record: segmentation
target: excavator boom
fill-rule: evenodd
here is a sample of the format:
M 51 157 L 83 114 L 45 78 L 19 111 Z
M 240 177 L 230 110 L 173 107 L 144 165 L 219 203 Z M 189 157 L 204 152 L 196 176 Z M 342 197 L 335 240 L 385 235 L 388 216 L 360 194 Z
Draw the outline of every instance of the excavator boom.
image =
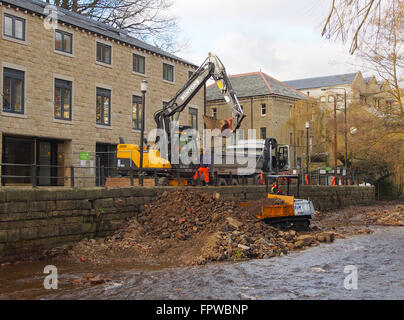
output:
M 185 108 L 190 101 L 206 83 L 212 77 L 219 87 L 224 97 L 232 112 L 232 117 L 226 120 L 216 120 L 210 117 L 204 116 L 205 124 L 208 129 L 214 129 L 218 128 L 221 132 L 226 129 L 237 130 L 240 126 L 245 116 L 222 63 L 216 55 L 209 53 L 208 57 L 204 62 L 194 73 L 186 83 L 177 93 L 173 99 L 165 106 L 160 110 L 155 113 L 154 118 L 158 128 L 163 129 L 168 133 L 170 129 L 170 119 L 178 120 L 180 114 Z

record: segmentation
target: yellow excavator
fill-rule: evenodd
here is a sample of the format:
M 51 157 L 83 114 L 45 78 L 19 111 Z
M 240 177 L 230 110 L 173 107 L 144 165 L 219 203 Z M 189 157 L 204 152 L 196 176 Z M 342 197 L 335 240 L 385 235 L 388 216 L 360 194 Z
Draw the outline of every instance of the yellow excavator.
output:
M 211 130 L 218 129 L 219 134 L 225 131 L 231 133 L 239 128 L 245 116 L 226 72 L 225 68 L 220 60 L 216 55 L 209 53 L 208 57 L 168 104 L 154 114 L 154 119 L 157 126 L 164 134 L 164 140 L 159 143 L 166 146 L 167 153 L 163 156 L 159 150 L 152 146 L 147 146 L 143 147 L 143 160 L 142 167 L 148 173 L 147 169 L 161 169 L 162 176 L 167 176 L 165 169 L 170 169 L 175 168 L 182 169 L 182 174 L 187 172 L 187 168 L 191 174 L 195 169 L 193 166 L 175 165 L 171 163 L 172 143 L 179 151 L 186 144 L 193 141 L 184 141 L 181 137 L 189 127 L 180 126 L 171 128 L 173 120 L 178 123 L 179 116 L 191 100 L 206 83 L 211 78 L 216 82 L 232 112 L 232 117 L 225 120 L 217 120 L 204 115 L 204 119 L 206 128 Z M 122 138 L 117 148 L 117 169 L 120 175 L 128 175 L 130 170 L 140 168 L 140 146 L 132 144 L 126 144 Z M 157 170 L 153 170 L 154 175 Z M 159 142 L 156 138 L 156 143 Z

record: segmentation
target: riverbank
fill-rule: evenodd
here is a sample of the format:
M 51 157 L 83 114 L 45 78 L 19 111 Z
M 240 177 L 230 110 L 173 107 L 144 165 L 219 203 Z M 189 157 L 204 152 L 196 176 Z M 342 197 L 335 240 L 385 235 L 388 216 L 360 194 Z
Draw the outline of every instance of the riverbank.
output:
M 176 190 L 178 191 L 166 191 L 147 204 L 124 225 L 109 237 L 94 239 L 86 239 L 74 244 L 43 251 L 40 256 L 30 256 L 27 260 L 52 259 L 65 263 L 75 263 L 93 265 L 102 265 L 122 263 L 129 263 L 139 265 L 157 265 L 168 266 L 199 265 L 219 261 L 238 261 L 248 259 L 264 259 L 287 255 L 288 252 L 302 250 L 317 246 L 321 243 L 332 243 L 337 237 L 341 239 L 356 234 L 365 234 L 373 232 L 369 227 L 373 225 L 404 225 L 404 204 L 399 202 L 380 202 L 372 206 L 354 206 L 332 211 L 317 211 L 309 231 L 300 232 L 291 231 L 281 231 L 258 221 L 255 216 L 258 207 L 257 203 L 246 208 L 240 206 L 237 201 L 221 200 L 219 194 Z
M 46 258 L 53 258 L 63 262 L 96 265 L 131 263 L 138 265 L 162 265 L 167 266 L 198 265 L 220 261 L 239 261 L 247 259 L 264 259 L 287 255 L 291 251 L 303 250 L 357 234 L 367 234 L 372 232 L 370 225 L 404 225 L 404 204 L 399 202 L 381 202 L 371 206 L 355 206 L 338 210 L 317 212 L 309 231 L 281 231 L 257 220 L 255 216 L 257 206 L 243 208 L 235 201 L 225 201 L 214 195 L 189 191 L 166 192 L 147 205 L 125 225 L 111 236 L 104 238 L 84 240 L 76 244 L 48 250 L 42 254 Z

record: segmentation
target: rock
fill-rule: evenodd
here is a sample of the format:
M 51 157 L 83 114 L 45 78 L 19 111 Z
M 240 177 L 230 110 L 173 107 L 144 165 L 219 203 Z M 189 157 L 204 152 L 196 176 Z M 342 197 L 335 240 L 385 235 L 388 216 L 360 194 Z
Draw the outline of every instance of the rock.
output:
M 105 283 L 105 280 L 101 278 L 98 276 L 88 279 L 89 281 L 92 285 L 96 285 Z
M 217 193 L 217 192 L 213 194 L 213 199 L 219 200 L 220 198 L 220 193 Z
M 238 246 L 237 247 L 243 250 L 247 250 L 245 251 L 250 250 L 250 247 L 246 246 L 242 244 L 238 244 Z
M 262 238 L 258 239 L 256 242 L 255 240 L 255 244 L 262 245 L 260 246 L 267 247 L 273 247 L 274 245 L 274 244 L 268 241 L 268 240 L 264 238 Z
M 318 235 L 317 238 L 318 241 L 321 242 L 325 242 L 325 237 L 322 235 Z
M 296 231 L 294 230 L 290 230 L 289 232 L 290 236 L 296 236 Z
M 301 248 L 303 245 L 304 244 L 302 240 L 299 240 L 295 242 L 294 245 L 295 248 Z
M 90 273 L 86 274 L 86 278 L 87 282 L 90 278 L 94 278 L 94 274 L 93 273 Z
M 296 240 L 298 241 L 296 242 L 302 241 L 303 245 L 303 246 L 307 246 L 311 244 L 312 243 L 314 239 L 313 236 L 309 235 L 300 235 L 302 236 L 298 236 Z
M 221 217 L 222 216 L 216 213 L 212 216 L 212 222 L 214 223 L 220 220 Z
M 235 229 L 239 229 L 243 224 L 243 223 L 233 218 L 229 217 L 226 218 L 226 219 L 229 225 Z

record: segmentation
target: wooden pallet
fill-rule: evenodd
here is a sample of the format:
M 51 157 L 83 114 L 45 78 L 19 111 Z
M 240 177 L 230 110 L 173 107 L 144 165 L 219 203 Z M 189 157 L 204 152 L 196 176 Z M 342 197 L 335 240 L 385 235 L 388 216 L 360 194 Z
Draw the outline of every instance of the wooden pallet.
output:
M 129 177 L 110 177 L 109 179 L 108 177 L 106 182 L 105 187 L 129 187 L 131 186 Z M 148 187 L 153 187 L 155 186 L 155 182 L 154 178 L 148 178 L 143 180 L 143 186 Z M 140 186 L 139 181 L 138 179 L 134 179 L 134 186 Z

